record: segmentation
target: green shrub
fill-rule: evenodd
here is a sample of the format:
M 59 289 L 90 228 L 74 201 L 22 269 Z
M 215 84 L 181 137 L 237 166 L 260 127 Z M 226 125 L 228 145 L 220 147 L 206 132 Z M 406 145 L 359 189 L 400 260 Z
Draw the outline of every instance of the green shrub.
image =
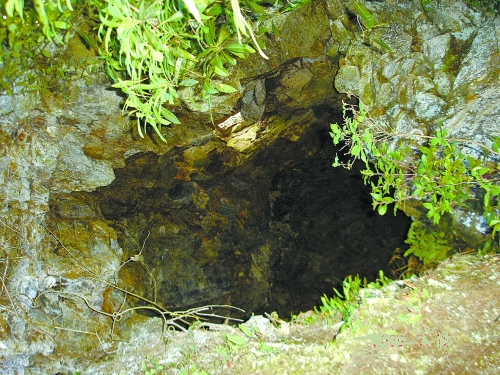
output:
M 441 217 L 446 214 L 452 214 L 453 207 L 463 207 L 480 198 L 485 219 L 491 228 L 493 238 L 500 227 L 500 212 L 499 201 L 500 189 L 497 176 L 500 165 L 466 155 L 460 149 L 459 144 L 471 144 L 482 149 L 485 155 L 499 155 L 500 137 L 493 137 L 491 148 L 473 141 L 448 137 L 448 132 L 439 126 L 431 136 L 420 136 L 413 134 L 395 134 L 390 130 L 385 129 L 370 118 L 360 103 L 359 110 L 354 106 L 344 104 L 344 125 L 331 124 L 331 134 L 334 145 L 343 145 L 342 150 L 348 149 L 345 153 L 340 152 L 335 156 L 334 167 L 341 166 L 350 169 L 358 158 L 365 164 L 365 168 L 361 171 L 365 184 L 371 186 L 373 207 L 382 215 L 386 213 L 389 205 L 394 204 L 394 213 L 411 201 L 419 201 L 427 212 L 427 217 L 435 224 L 439 223 Z M 431 254 L 414 249 L 415 255 L 425 255 L 429 263 L 443 256 L 443 249 L 437 246 Z M 352 117 L 347 116 L 348 111 L 352 113 Z M 409 240 L 416 241 L 416 236 Z
M 233 86 L 217 82 L 217 78 L 229 77 L 228 66 L 236 64 L 236 59 L 258 51 L 262 57 L 267 58 L 260 46 L 246 13 L 250 13 L 256 18 L 265 18 L 264 1 L 242 1 L 246 8 L 242 9 L 238 0 L 223 1 L 213 0 L 96 0 L 33 0 L 26 9 L 24 0 L 7 0 L 4 6 L 6 14 L 0 21 L 0 39 L 6 48 L 0 59 L 0 63 L 21 57 L 21 51 L 28 51 L 28 58 L 32 58 L 43 48 L 37 48 L 44 40 L 43 34 L 50 41 L 64 42 L 61 34 L 68 36 L 77 15 L 82 14 L 95 22 L 96 35 L 80 34 L 88 46 L 94 48 L 103 59 L 108 75 L 114 82 L 113 86 L 122 90 L 127 96 L 124 108 L 137 119 L 139 135 L 143 136 L 143 128 L 149 123 L 162 140 L 167 141 L 161 132 L 161 126 L 180 123 L 174 113 L 168 108 L 177 103 L 180 88 L 192 87 L 198 89 L 197 94 L 209 103 L 211 95 L 230 93 L 237 90 Z M 293 10 L 309 1 L 299 0 L 294 1 L 278 0 L 273 8 L 283 11 Z M 12 70 L 31 65 L 25 61 L 21 64 L 15 62 L 11 65 Z M 10 87 L 1 80 L 7 93 L 11 94 Z M 251 39 L 252 46 L 244 42 L 243 38 Z
M 408 232 L 407 239 L 404 241 L 409 245 L 409 249 L 404 253 L 404 257 L 412 254 L 422 260 L 424 267 L 429 267 L 436 264 L 445 259 L 452 249 L 443 231 L 433 231 L 423 226 L 421 222 L 417 221 L 414 221 L 411 226 Z
M 314 308 L 316 313 L 327 317 L 335 319 L 338 313 L 340 313 L 345 324 L 341 327 L 343 329 L 350 326 L 352 322 L 352 313 L 359 307 L 359 295 L 361 288 L 374 289 L 378 289 L 389 284 L 392 280 L 383 274 L 383 270 L 379 270 L 379 277 L 376 281 L 368 283 L 366 277 L 362 280 L 357 274 L 354 278 L 350 275 L 345 278 L 342 283 L 342 293 L 335 289 L 333 289 L 335 294 L 333 297 L 328 297 L 325 293 L 321 298 L 322 305 L 318 308 Z

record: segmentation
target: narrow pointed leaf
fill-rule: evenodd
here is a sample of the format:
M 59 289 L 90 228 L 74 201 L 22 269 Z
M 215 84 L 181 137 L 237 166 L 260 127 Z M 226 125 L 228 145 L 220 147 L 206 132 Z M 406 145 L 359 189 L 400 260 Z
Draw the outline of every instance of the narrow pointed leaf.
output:
M 371 13 L 361 4 L 357 1 L 353 1 L 356 8 L 356 10 L 359 15 L 364 26 L 369 30 L 373 28 L 374 24 L 374 19 Z
M 220 83 L 221 84 L 216 84 L 216 88 L 219 92 L 228 93 L 232 93 L 237 91 L 237 89 L 229 85 Z
M 203 23 L 201 19 L 201 16 L 198 10 L 194 1 L 195 0 L 182 0 L 188 9 L 195 19 L 199 24 L 203 25 Z

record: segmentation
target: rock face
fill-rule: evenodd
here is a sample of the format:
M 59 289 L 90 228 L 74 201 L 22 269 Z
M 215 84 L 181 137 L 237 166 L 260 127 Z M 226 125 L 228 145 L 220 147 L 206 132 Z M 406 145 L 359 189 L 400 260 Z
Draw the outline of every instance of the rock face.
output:
M 499 116 L 499 21 L 470 10 L 463 3 L 437 4 L 424 13 L 417 2 L 365 3 L 378 22 L 388 22 L 388 27 L 370 31 L 393 48 L 391 54 L 367 42 L 367 36 L 361 33 L 350 1 L 331 0 L 312 4 L 272 20 L 280 35 L 264 35 L 269 61 L 257 57 L 240 62 L 230 78 L 242 91 L 214 99 L 212 104 L 216 126 L 211 126 L 205 103 L 196 110 L 186 102 L 176 112 L 183 125 L 165 129 L 166 145 L 153 134 L 142 140 L 129 120 L 121 115 L 121 98 L 99 74 L 91 81 L 75 80 L 67 92 L 48 91 L 0 97 L 2 151 L 0 155 L 2 209 L 0 226 L 1 252 L 0 369 L 8 373 L 44 374 L 78 370 L 80 364 L 112 351 L 117 340 L 127 340 L 127 326 L 139 319 L 134 312 L 126 313 L 110 334 L 112 314 L 145 304 L 126 292 L 137 294 L 172 311 L 208 304 L 232 304 L 251 312 L 277 311 L 283 316 L 312 308 L 322 293 L 327 293 L 348 274 L 374 275 L 380 269 L 385 269 L 396 248 L 402 245 L 410 221 L 404 215 L 379 217 L 372 211 L 368 189 L 363 184 L 356 167 L 351 172 L 330 167 L 335 152 L 328 134 L 329 122 L 341 122 L 342 92 L 358 95 L 375 119 L 402 131 L 424 134 L 441 117 L 445 127 L 461 137 L 483 142 L 491 134 L 499 133 L 494 119 Z M 87 52 L 76 36 L 58 57 L 62 61 Z M 474 212 L 457 214 L 457 222 L 474 235 L 478 233 L 470 220 L 480 221 Z

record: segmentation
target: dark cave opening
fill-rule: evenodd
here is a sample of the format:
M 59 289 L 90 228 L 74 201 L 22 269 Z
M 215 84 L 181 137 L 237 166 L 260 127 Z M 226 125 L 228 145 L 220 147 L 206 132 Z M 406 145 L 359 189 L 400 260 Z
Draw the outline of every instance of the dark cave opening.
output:
M 191 148 L 175 148 L 164 154 L 140 153 L 129 158 L 124 168 L 115 170 L 116 178 L 113 183 L 94 192 L 73 194 L 71 199 L 89 201 L 100 218 L 106 220 L 118 234 L 118 242 L 123 251 L 123 262 L 135 256 L 142 247 L 143 263 L 131 262 L 120 268 L 120 285 L 162 305 L 171 311 L 211 304 L 234 305 L 247 311 L 242 317 L 276 311 L 283 318 L 314 308 L 324 293 L 330 295 L 346 276 L 355 274 L 375 280 L 380 269 L 388 273 L 388 263 L 396 248 L 403 248 L 410 220 L 403 214 L 380 216 L 372 210 L 369 189 L 363 183 L 357 165 L 351 170 L 331 167 L 335 152 L 329 133 L 329 120 L 336 115 L 320 109 L 315 115 L 316 120 L 304 125 L 305 129 L 298 140 L 281 138 L 239 163 L 240 153 L 219 140 L 212 140 L 210 147 L 202 145 Z
M 360 170 L 363 165 L 356 163 L 351 170 L 331 167 L 335 150 L 332 144 L 328 126 L 323 125 L 309 132 L 303 142 L 314 151 L 310 157 L 305 157 L 288 167 L 280 170 L 273 176 L 271 191 L 271 226 L 280 239 L 279 253 L 273 266 L 272 307 L 281 315 L 292 310 L 295 314 L 306 311 L 319 303 L 319 297 L 324 294 L 333 295 L 333 287 L 340 289 L 342 280 L 349 275 L 375 280 L 380 269 L 390 275 L 389 262 L 397 248 L 405 248 L 404 240 L 412 220 L 399 211 L 394 217 L 391 209 L 384 217 L 373 211 L 370 193 L 371 189 L 363 183 Z

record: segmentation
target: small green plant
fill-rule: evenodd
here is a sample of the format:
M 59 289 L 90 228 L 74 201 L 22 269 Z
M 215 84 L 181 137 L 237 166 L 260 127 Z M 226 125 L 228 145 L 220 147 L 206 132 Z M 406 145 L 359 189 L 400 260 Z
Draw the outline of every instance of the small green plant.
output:
M 255 338 L 254 327 L 248 328 L 245 326 L 241 324 L 239 324 L 238 327 L 246 336 L 250 338 Z
M 142 374 L 147 375 L 159 375 L 163 374 L 163 372 L 164 366 L 159 364 L 155 359 L 150 359 L 146 358 L 142 360 L 141 367 L 140 371 L 141 370 Z
M 335 295 L 331 297 L 324 295 L 321 298 L 322 305 L 318 308 L 314 307 L 315 313 L 330 318 L 336 319 L 339 312 L 340 313 L 345 324 L 341 327 L 343 329 L 352 325 L 352 313 L 359 307 L 359 296 L 361 288 L 374 289 L 379 289 L 387 285 L 393 281 L 389 277 L 385 276 L 383 271 L 379 269 L 379 278 L 372 282 L 368 282 L 366 278 L 361 279 L 358 274 L 354 278 L 350 275 L 345 278 L 342 283 L 342 293 L 334 288 Z
M 253 48 L 241 42 L 241 35 L 250 36 L 255 47 L 263 57 L 267 58 L 256 41 L 251 27 L 242 14 L 238 1 L 231 0 L 231 7 L 225 7 L 221 3 L 210 0 L 201 1 L 198 9 L 193 0 L 184 0 L 185 8 L 174 2 L 152 1 L 140 0 L 136 3 L 111 0 L 105 8 L 101 9 L 99 17 L 101 22 L 98 33 L 103 43 L 100 54 L 106 57 L 107 63 L 116 69 L 114 76 L 116 83 L 112 86 L 118 88 L 128 95 L 124 108 L 129 110 L 129 115 L 136 117 L 139 133 L 143 137 L 142 125 L 150 124 L 161 139 L 167 142 L 161 132 L 161 126 L 181 123 L 172 111 L 165 107 L 175 105 L 181 88 L 202 85 L 202 97 L 209 101 L 212 94 L 236 92 L 234 87 L 220 83 L 213 83 L 214 76 L 228 77 L 227 65 L 236 65 L 235 57 L 244 58 L 247 54 L 256 52 Z M 216 27 L 217 21 L 223 18 L 232 21 Z M 231 37 L 237 33 L 237 40 Z M 121 70 L 127 74 L 118 74 Z
M 424 11 L 428 12 L 430 9 L 430 4 L 431 4 L 433 0 L 421 0 L 422 7 L 424 10 Z
M 365 184 L 371 186 L 373 207 L 380 215 L 384 215 L 392 203 L 395 214 L 398 208 L 402 209 L 409 200 L 422 202 L 422 206 L 427 210 L 427 217 L 437 225 L 443 215 L 452 213 L 454 207 L 465 206 L 469 201 L 481 199 L 485 219 L 491 228 L 493 238 L 500 227 L 500 208 L 499 204 L 500 188 L 497 177 L 500 165 L 486 162 L 480 159 L 465 155 L 460 151 L 459 144 L 471 144 L 483 150 L 485 155 L 499 155 L 500 137 L 492 137 L 492 148 L 470 140 L 449 138 L 446 130 L 439 126 L 431 136 L 420 136 L 413 134 L 395 134 L 391 129 L 387 130 L 373 121 L 364 110 L 361 102 L 358 109 L 352 105 L 344 104 L 344 125 L 331 124 L 331 134 L 334 145 L 342 145 L 341 150 L 348 149 L 343 155 L 336 154 L 333 165 L 350 169 L 356 160 L 361 160 L 366 166 L 361 172 Z M 347 112 L 351 112 L 353 117 L 347 116 Z M 433 259 L 441 255 L 435 254 Z
M 454 55 L 447 53 L 441 66 L 440 69 L 443 72 L 450 72 L 455 69 L 459 69 L 459 62 L 456 55 Z
M 399 316 L 399 320 L 406 323 L 415 323 L 422 319 L 421 309 L 424 300 L 430 297 L 429 291 L 425 288 L 418 288 L 409 282 L 406 282 L 406 285 L 411 289 L 407 294 L 400 297 L 401 303 L 408 310 L 409 314 L 402 314 Z
M 452 249 L 443 231 L 432 231 L 429 229 L 424 227 L 420 221 L 414 221 L 411 226 L 408 232 L 407 238 L 404 242 L 410 245 L 409 249 L 403 254 L 406 256 L 412 254 L 422 260 L 424 267 L 429 267 L 436 264 L 445 259 Z
M 228 335 L 224 334 L 223 337 L 226 341 L 227 343 L 230 347 L 232 349 L 245 345 L 248 341 L 244 338 L 240 336 L 236 335 Z
M 143 138 L 146 125 L 152 127 L 161 140 L 167 141 L 161 131 L 162 126 L 181 123 L 170 108 L 179 104 L 180 90 L 187 91 L 187 98 L 199 97 L 210 105 L 211 95 L 234 93 L 237 88 L 219 81 L 229 75 L 229 66 L 236 64 L 236 58 L 243 58 L 257 51 L 263 58 L 267 58 L 253 30 L 251 22 L 247 16 L 247 8 L 261 19 L 267 15 L 261 1 L 243 0 L 245 8 L 241 8 L 238 0 L 223 1 L 211 0 L 153 0 L 116 0 L 54 1 L 35 0 L 26 3 L 22 0 L 7 0 L 3 8 L 6 13 L 0 20 L 0 40 L 5 47 L 0 57 L 0 64 L 6 61 L 23 58 L 22 63 L 15 62 L 1 69 L 7 73 L 0 75 L 1 86 L 9 95 L 14 82 L 19 79 L 16 69 L 20 66 L 28 68 L 31 62 L 21 55 L 28 54 L 27 58 L 32 59 L 36 53 L 46 54 L 48 50 L 38 46 L 46 40 L 62 43 L 66 40 L 77 16 L 82 15 L 95 25 L 91 36 L 84 32 L 78 32 L 87 46 L 97 51 L 106 67 L 107 74 L 114 82 L 114 86 L 128 95 L 123 108 L 136 119 L 139 133 Z M 295 9 L 309 1 L 305 0 L 292 1 L 278 0 L 275 5 L 285 11 Z M 243 38 L 251 39 L 252 47 L 244 42 Z
M 383 270 L 379 270 L 379 278 L 372 282 L 368 283 L 367 282 L 366 278 L 364 278 L 363 282 L 363 286 L 364 288 L 373 289 L 379 289 L 385 286 L 386 286 L 393 281 L 392 279 L 384 275 L 384 274 Z
M 483 246 L 483 247 L 477 250 L 478 254 L 483 256 L 486 255 L 495 254 L 496 252 L 492 247 L 492 241 L 490 240 L 491 241 L 486 241 Z
M 63 42 L 60 36 L 60 32 L 69 29 L 70 24 L 68 20 L 70 16 L 69 12 L 73 11 L 71 0 L 67 0 L 63 3 L 59 0 L 55 1 L 33 0 L 31 9 L 35 12 L 25 14 L 25 0 L 6 0 L 4 7 L 7 16 L 3 18 L 4 20 L 8 18 L 13 19 L 15 15 L 18 15 L 23 23 L 27 20 L 27 24 L 33 26 L 32 22 L 42 26 L 42 30 L 46 37 L 52 42 L 52 38 L 61 43 Z M 14 35 L 19 32 L 17 23 L 9 22 L 9 31 Z
M 353 277 L 350 275 L 343 280 L 342 284 L 343 294 L 334 288 L 335 296 L 331 297 L 326 296 L 326 294 L 321 297 L 322 304 L 319 309 L 315 308 L 316 313 L 335 319 L 338 313 L 342 314 L 342 319 L 345 323 L 343 328 L 351 325 L 352 319 L 351 315 L 356 310 L 359 305 L 358 296 L 362 281 L 359 276 Z
M 385 42 L 379 39 L 374 37 L 371 32 L 372 30 L 378 28 L 385 27 L 388 25 L 384 23 L 375 24 L 374 16 L 358 1 L 354 0 L 354 5 L 358 14 L 359 19 L 364 28 L 362 35 L 368 42 L 368 44 L 372 45 L 376 44 L 390 52 L 392 52 L 391 47 Z

